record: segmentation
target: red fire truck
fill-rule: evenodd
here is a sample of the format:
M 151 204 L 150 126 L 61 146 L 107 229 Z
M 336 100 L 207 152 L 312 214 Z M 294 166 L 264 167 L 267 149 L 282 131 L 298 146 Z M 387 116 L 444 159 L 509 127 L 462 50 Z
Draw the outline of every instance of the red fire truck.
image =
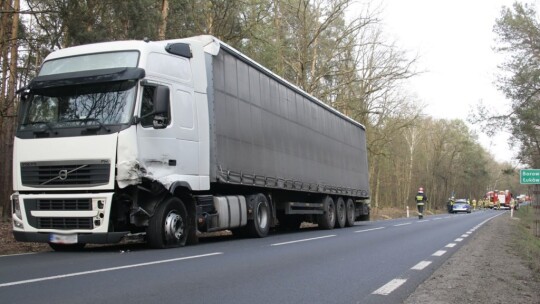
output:
M 510 209 L 511 205 L 512 195 L 510 191 L 508 190 L 503 191 L 493 190 L 495 191 L 490 191 L 486 193 L 486 198 L 489 202 L 489 204 L 490 208 L 501 209 Z

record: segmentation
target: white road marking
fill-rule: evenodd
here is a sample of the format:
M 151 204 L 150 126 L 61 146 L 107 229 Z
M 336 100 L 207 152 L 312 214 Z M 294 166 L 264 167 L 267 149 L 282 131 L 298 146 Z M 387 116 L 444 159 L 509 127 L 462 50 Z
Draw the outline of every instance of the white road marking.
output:
M 37 254 L 37 252 L 31 252 L 29 253 L 24 253 L 14 254 L 0 255 L 0 258 L 4 257 L 19 256 L 24 255 L 28 255 Z
M 418 223 L 430 221 L 431 220 L 421 220 L 419 221 L 418 222 Z
M 463 238 L 457 238 L 453 241 L 458 242 L 464 241 L 463 240 Z
M 429 261 L 422 261 L 420 262 L 416 265 L 411 268 L 413 270 L 422 270 L 433 262 Z
M 324 236 L 312 238 L 298 240 L 286 242 L 271 244 L 271 246 L 277 246 L 291 244 L 296 243 L 309 241 L 314 240 L 322 239 L 331 237 L 335 237 L 337 235 L 326 235 L 328 236 Z
M 372 294 L 387 295 L 399 287 L 407 281 L 406 279 L 394 279 L 389 282 L 373 292 Z
M 0 284 L 0 288 L 5 287 L 32 283 L 50 280 L 62 279 L 65 278 L 79 276 L 92 274 L 119 270 L 140 267 L 154 265 L 179 261 L 199 258 L 220 255 L 224 252 L 216 252 L 214 253 L 204 254 L 200 255 L 184 257 L 177 258 L 143 263 L 114 267 L 93 270 L 81 272 L 45 277 L 26 280 L 11 282 Z
M 410 225 L 411 223 L 412 222 L 407 222 L 409 223 L 397 224 L 392 226 L 398 227 L 399 226 Z
M 387 227 L 377 227 L 379 228 L 374 228 L 362 230 L 355 231 L 353 232 L 358 233 L 370 231 L 378 230 L 386 228 Z
M 432 220 L 440 220 L 444 218 L 442 218 L 438 217 L 440 218 L 435 218 Z
M 456 243 L 450 243 L 448 244 L 444 247 L 451 248 L 456 246 Z
M 444 255 L 447 251 L 443 250 L 439 250 L 432 254 L 432 256 L 440 256 Z
M 460 236 L 463 238 L 465 238 L 469 236 L 469 234 L 464 234 Z

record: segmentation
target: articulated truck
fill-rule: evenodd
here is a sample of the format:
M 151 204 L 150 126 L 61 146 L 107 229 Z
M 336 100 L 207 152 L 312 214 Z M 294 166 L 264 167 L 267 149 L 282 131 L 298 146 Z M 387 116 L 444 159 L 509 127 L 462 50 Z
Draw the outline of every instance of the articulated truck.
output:
M 189 38 L 161 41 L 116 41 L 71 47 L 55 51 L 46 57 L 37 76 L 19 92 L 21 100 L 18 125 L 14 141 L 13 174 L 14 193 L 11 197 L 13 232 L 17 241 L 49 243 L 54 250 L 78 250 L 89 244 L 117 243 L 129 237 L 142 237 L 151 248 L 178 247 L 197 242 L 202 233 L 224 230 L 255 237 L 266 237 L 271 228 L 298 229 L 303 222 L 317 223 L 321 230 L 352 226 L 356 220 L 369 220 L 369 187 L 365 127 L 318 100 L 228 45 L 211 36 L 198 36 Z

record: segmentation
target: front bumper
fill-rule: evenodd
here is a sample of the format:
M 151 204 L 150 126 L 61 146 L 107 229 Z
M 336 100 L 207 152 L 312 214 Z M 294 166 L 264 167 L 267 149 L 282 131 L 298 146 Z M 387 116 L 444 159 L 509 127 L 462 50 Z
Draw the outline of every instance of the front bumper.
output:
M 116 243 L 128 232 L 109 232 L 109 226 L 113 192 L 99 193 L 59 194 L 17 194 L 20 211 L 18 216 L 16 212 L 12 213 L 13 233 L 17 241 L 38 242 L 48 242 L 51 234 L 77 235 L 79 243 Z
M 78 234 L 78 243 L 105 244 L 111 244 L 120 242 L 124 236 L 130 232 L 111 232 L 110 233 Z M 13 231 L 13 235 L 17 241 L 26 242 L 39 242 L 44 243 L 49 242 L 49 233 L 28 232 L 18 231 Z

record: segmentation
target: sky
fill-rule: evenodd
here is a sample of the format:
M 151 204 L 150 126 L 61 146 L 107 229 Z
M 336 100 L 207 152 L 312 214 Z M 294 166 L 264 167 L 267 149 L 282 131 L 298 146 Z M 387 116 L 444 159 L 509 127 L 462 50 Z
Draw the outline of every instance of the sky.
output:
M 498 70 L 497 66 L 502 63 L 504 57 L 492 50 L 496 43 L 496 35 L 492 32 L 495 21 L 500 15 L 502 6 L 512 7 L 514 0 L 381 0 L 381 17 L 387 38 L 394 40 L 398 46 L 412 54 L 418 54 L 419 58 L 416 68 L 423 73 L 411 80 L 409 90 L 425 105 L 424 113 L 436 118 L 453 119 L 457 118 L 466 121 L 470 112 L 480 101 L 491 108 L 498 109 L 500 113 L 508 113 L 510 103 L 495 85 Z M 501 132 L 492 137 L 487 137 L 475 125 L 468 125 L 477 132 L 481 143 L 499 162 L 511 162 L 514 153 L 508 144 L 509 134 Z M 528 3 L 532 1 L 520 1 Z

